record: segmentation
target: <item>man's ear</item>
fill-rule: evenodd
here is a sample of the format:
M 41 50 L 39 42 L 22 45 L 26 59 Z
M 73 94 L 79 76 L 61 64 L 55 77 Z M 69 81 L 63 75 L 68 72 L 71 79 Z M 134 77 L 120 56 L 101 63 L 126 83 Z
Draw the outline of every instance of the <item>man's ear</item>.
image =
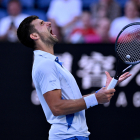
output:
M 30 38 L 34 40 L 35 40 L 39 39 L 39 35 L 36 33 L 32 33 L 31 35 L 30 33 Z

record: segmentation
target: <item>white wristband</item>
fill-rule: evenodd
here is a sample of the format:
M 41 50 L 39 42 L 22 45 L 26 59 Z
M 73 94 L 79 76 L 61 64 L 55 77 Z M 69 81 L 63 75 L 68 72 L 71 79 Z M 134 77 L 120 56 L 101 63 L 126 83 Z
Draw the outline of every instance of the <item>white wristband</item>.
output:
M 84 97 L 85 102 L 87 107 L 87 109 L 96 105 L 98 105 L 98 102 L 96 98 L 95 94 L 91 94 L 91 95 Z

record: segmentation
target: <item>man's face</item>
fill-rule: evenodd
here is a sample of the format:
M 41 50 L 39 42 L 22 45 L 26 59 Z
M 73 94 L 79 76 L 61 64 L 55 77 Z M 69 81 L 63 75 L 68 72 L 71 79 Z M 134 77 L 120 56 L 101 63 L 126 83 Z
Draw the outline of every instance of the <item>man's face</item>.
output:
M 52 33 L 51 22 L 46 22 L 42 20 L 38 19 L 34 20 L 33 20 L 31 24 L 35 26 L 34 27 L 37 31 L 37 32 L 41 39 L 44 43 L 54 44 L 58 42 L 57 36 Z
M 91 26 L 91 15 L 89 13 L 85 12 L 82 14 L 82 21 L 84 28 L 90 28 Z
M 113 0 L 100 0 L 100 3 L 103 4 L 108 4 Z
M 16 15 L 20 14 L 21 10 L 21 7 L 19 3 L 15 2 L 12 2 L 8 4 L 8 11 L 9 15 L 14 16 L 18 16 Z
M 138 15 L 138 13 L 136 5 L 132 2 L 130 0 L 130 2 L 126 4 L 125 9 L 125 15 L 129 18 L 136 18 Z

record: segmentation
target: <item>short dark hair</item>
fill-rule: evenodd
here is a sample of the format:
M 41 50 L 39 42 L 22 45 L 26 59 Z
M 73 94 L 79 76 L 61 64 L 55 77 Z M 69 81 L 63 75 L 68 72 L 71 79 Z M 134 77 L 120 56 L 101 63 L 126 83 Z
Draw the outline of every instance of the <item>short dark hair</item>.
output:
M 38 16 L 30 16 L 26 18 L 20 23 L 20 24 L 17 30 L 17 34 L 18 38 L 22 44 L 30 48 L 35 49 L 35 44 L 34 40 L 30 38 L 30 34 L 34 32 L 38 32 L 37 31 L 34 27 L 34 25 L 31 25 L 31 22 L 36 19 L 40 19 L 39 18 Z

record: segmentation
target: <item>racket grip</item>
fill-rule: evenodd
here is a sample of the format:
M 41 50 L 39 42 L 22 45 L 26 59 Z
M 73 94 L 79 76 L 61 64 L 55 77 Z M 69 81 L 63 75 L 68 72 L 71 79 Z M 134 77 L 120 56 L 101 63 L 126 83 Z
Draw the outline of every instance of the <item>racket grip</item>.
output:
M 118 80 L 117 80 L 113 78 L 107 88 L 107 89 L 111 89 L 115 87 L 117 83 Z

